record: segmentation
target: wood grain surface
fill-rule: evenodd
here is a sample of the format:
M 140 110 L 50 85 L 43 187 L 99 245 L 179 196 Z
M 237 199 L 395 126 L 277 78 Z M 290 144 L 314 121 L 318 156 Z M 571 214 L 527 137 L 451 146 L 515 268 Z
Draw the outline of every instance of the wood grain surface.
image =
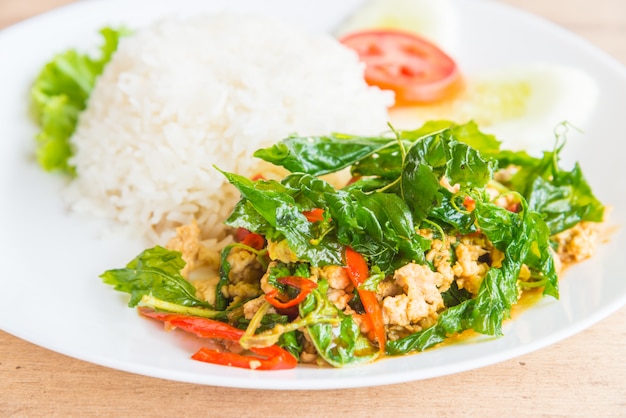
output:
M 233 389 L 186 384 L 141 376 L 102 367 L 71 358 L 34 345 L 0 331 L 0 417 L 65 416 L 200 416 L 223 417 L 318 416 L 435 416 L 440 417 L 473 416 L 625 417 L 626 410 L 626 307 L 588 329 L 561 342 L 527 355 L 484 368 L 435 379 L 378 387 L 328 391 L 269 391 Z M 626 64 L 626 0 L 499 0 L 552 21 L 580 35 Z M 0 28 L 71 2 L 67 0 L 0 0 Z

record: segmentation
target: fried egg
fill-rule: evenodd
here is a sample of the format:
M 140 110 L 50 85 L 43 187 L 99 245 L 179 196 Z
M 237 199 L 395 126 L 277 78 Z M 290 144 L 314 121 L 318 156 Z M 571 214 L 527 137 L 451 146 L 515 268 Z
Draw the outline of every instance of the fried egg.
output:
M 460 123 L 474 120 L 484 132 L 492 133 L 510 149 L 546 150 L 554 143 L 556 131 L 565 122 L 583 131 L 597 101 L 598 88 L 594 79 L 582 70 L 564 65 L 542 62 L 538 63 L 521 63 L 511 66 L 463 74 L 465 87 L 459 94 L 448 100 L 427 105 L 391 108 L 389 114 L 390 122 L 398 129 L 413 129 L 426 121 L 434 119 L 447 119 Z M 340 37 L 350 32 L 367 29 L 398 29 L 413 32 L 431 41 L 454 58 L 454 52 L 459 45 L 458 16 L 456 8 L 447 0 L 369 0 L 338 29 L 336 35 Z
M 554 143 L 556 129 L 565 122 L 583 131 L 597 101 L 598 89 L 594 79 L 581 70 L 566 66 L 542 63 L 531 65 L 518 65 L 514 67 L 499 69 L 466 77 L 466 85 L 464 91 L 454 98 L 443 102 L 428 105 L 394 108 L 390 110 L 390 120 L 397 129 L 414 129 L 417 123 L 435 119 L 446 119 L 461 123 L 473 120 L 486 132 L 496 135 L 507 148 L 517 149 L 542 150 Z
M 340 37 L 351 32 L 367 29 L 394 29 L 408 31 L 419 35 L 434 43 L 444 50 L 448 51 L 454 48 L 457 39 L 456 28 L 458 27 L 456 10 L 448 0 L 369 0 L 337 30 L 336 36 Z

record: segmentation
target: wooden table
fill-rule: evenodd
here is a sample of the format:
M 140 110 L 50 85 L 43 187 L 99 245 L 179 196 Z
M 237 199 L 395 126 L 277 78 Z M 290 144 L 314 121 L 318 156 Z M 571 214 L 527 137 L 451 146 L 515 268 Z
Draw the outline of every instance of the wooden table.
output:
M 588 416 L 609 417 L 626 416 L 626 307 L 617 312 L 589 329 L 545 349 L 489 367 L 440 378 L 388 386 L 336 391 L 301 391 L 285 392 L 233 389 L 186 384 L 135 375 L 94 365 L 44 349 L 0 331 L 0 416 L 171 416 L 175 415 L 200 416 L 387 416 L 391 413 L 404 416 Z M 626 64 L 626 0 L 552 0 L 548 1 L 500 0 L 551 20 L 581 35 Z M 0 0 L 0 28 L 67 3 L 72 0 Z

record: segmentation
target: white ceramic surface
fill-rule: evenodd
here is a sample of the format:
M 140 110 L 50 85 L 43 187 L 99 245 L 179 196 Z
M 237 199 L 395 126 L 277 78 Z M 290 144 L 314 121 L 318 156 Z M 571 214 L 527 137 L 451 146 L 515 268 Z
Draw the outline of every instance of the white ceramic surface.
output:
M 612 313 L 626 302 L 626 285 L 621 248 L 626 247 L 623 230 L 619 229 L 594 259 L 570 269 L 561 282 L 561 300 L 547 298 L 505 325 L 503 338 L 480 338 L 414 355 L 383 360 L 364 367 L 345 369 L 299 367 L 290 371 L 260 372 L 210 365 L 188 359 L 199 343 L 189 336 L 165 334 L 161 325 L 138 317 L 134 310 L 126 308 L 126 298 L 100 282 L 98 275 L 106 269 L 121 266 L 144 248 L 140 241 L 100 236 L 96 223 L 67 213 L 59 196 L 64 180 L 41 171 L 33 159 L 35 126 L 28 117 L 28 88 L 41 67 L 53 54 L 69 47 L 86 48 L 98 43 L 97 29 L 105 25 L 122 23 L 135 28 L 173 11 L 185 14 L 226 9 L 267 13 L 290 19 L 313 31 L 330 31 L 359 6 L 360 0 L 341 0 L 202 1 L 92 0 L 78 3 L 29 20 L 0 32 L 0 216 L 4 223 L 0 231 L 0 253 L 3 261 L 0 277 L 0 328 L 28 341 L 75 358 L 134 373 L 200 384 L 259 389 L 326 389 L 381 385 L 441 376 L 492 364 L 544 347 L 580 331 Z M 599 90 L 598 102 L 582 135 L 576 136 L 576 144 L 565 153 L 565 161 L 579 160 L 598 196 L 613 208 L 612 223 L 622 226 L 626 219 L 626 188 L 621 171 L 626 146 L 622 124 L 626 118 L 626 72 L 620 64 L 569 32 L 527 14 L 492 2 L 473 0 L 452 1 L 458 13 L 458 44 L 451 53 L 466 71 L 480 71 L 536 61 L 575 66 L 595 77 Z

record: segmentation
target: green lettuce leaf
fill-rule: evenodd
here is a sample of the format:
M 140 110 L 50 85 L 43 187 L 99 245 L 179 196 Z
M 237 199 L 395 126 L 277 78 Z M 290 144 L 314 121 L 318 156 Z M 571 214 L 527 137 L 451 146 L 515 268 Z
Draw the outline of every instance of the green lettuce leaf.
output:
M 32 87 L 30 94 L 32 107 L 41 130 L 36 136 L 37 146 L 36 154 L 39 164 L 47 171 L 58 171 L 70 174 L 74 174 L 74 168 L 67 162 L 72 155 L 72 150 L 69 140 L 77 125 L 79 114 L 85 109 L 88 99 L 97 79 L 117 48 L 120 38 L 130 33 L 127 29 L 103 28 L 100 32 L 104 41 L 96 58 L 70 50 L 57 55 L 41 70 Z

